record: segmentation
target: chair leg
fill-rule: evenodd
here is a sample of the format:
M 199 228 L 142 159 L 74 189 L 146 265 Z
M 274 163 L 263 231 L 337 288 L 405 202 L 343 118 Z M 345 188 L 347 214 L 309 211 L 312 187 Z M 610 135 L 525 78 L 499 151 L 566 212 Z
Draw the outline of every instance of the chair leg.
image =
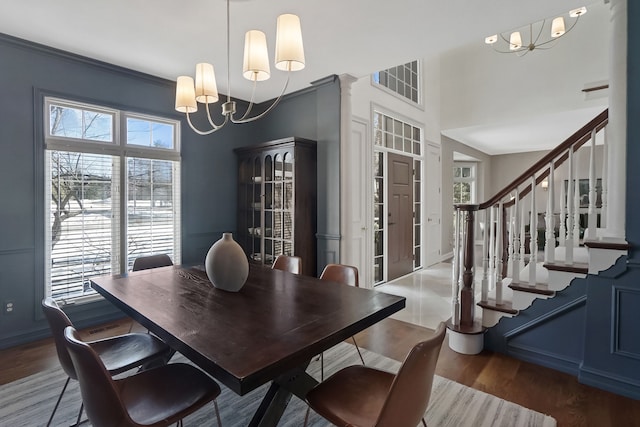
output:
M 424 427 L 428 427 L 427 426 L 426 422 L 424 418 L 422 418 L 422 423 Z
M 81 406 L 77 417 L 76 424 L 76 425 L 80 425 L 81 424 L 80 422 L 82 415 L 84 406 L 82 401 Z
M 306 412 L 303 427 L 307 427 L 309 415 L 310 413 L 310 408 L 308 405 Z
M 56 412 L 60 402 L 63 396 L 70 381 L 70 377 L 68 377 L 59 396 L 55 405 L 52 413 L 48 421 L 47 426 L 48 427 L 50 426 L 53 418 Z
M 357 351 L 363 366 L 365 365 L 365 363 L 363 357 L 359 348 L 356 342 L 355 337 L 352 336 L 352 339 Z
M 218 406 L 217 401 L 218 400 L 215 400 L 213 401 L 216 415 L 218 426 L 218 427 L 222 427 L 222 424 Z
M 323 353 L 320 354 L 321 370 L 321 381 L 319 382 L 323 382 L 324 376 L 323 359 Z

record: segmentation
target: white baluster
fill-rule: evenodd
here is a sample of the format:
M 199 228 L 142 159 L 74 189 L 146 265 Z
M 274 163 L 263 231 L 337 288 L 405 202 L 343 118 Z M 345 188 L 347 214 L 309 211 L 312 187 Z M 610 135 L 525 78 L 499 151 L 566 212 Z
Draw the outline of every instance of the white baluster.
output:
M 574 229 L 573 235 L 574 243 L 574 247 L 578 247 L 580 240 L 580 196 L 579 181 L 577 173 L 574 183 L 575 188 L 574 191 L 574 223 L 573 221 Z
M 520 271 L 524 270 L 525 264 L 525 255 L 526 251 L 525 247 L 526 237 L 525 239 L 526 234 L 525 230 L 526 222 L 526 210 L 523 203 L 523 207 L 520 208 L 521 217 L 520 222 Z
M 591 134 L 591 145 L 589 171 L 589 195 L 588 218 L 588 231 L 584 237 L 584 239 L 595 239 L 597 236 L 596 230 L 597 226 L 596 203 L 596 173 L 595 158 L 596 136 L 596 129 L 594 128 Z
M 519 192 L 516 187 L 514 202 L 512 209 L 513 225 L 512 229 L 513 237 L 513 252 L 511 256 L 512 276 L 513 282 L 519 282 L 520 278 L 520 272 L 521 268 L 520 261 L 521 254 L 520 249 L 520 213 Z
M 566 192 L 564 183 L 561 183 L 560 194 L 560 213 L 559 217 L 560 221 L 559 228 L 559 233 L 558 242 L 560 247 L 564 247 L 566 240 L 566 208 L 565 210 L 566 202 Z
M 496 262 L 495 255 L 495 246 L 496 242 L 495 225 L 495 206 L 489 207 L 490 223 L 489 234 L 490 232 L 489 249 L 489 276 L 490 290 L 494 289 L 495 279 Z
M 547 190 L 548 192 L 546 216 L 545 221 L 546 231 L 545 235 L 546 239 L 545 244 L 545 263 L 555 263 L 555 234 L 554 213 L 555 207 L 554 203 L 555 201 L 555 187 L 554 180 L 555 170 L 554 161 L 552 160 L 549 167 L 548 183 Z
M 496 260 L 495 283 L 495 287 L 496 291 L 495 296 L 496 304 L 498 305 L 502 304 L 502 286 L 503 250 L 504 246 L 502 226 L 503 226 L 503 202 L 500 200 L 498 207 L 496 227 Z
M 530 226 L 530 248 L 529 271 L 529 285 L 536 285 L 536 275 L 537 253 L 538 248 L 537 237 L 537 220 L 536 197 L 536 178 L 534 174 L 531 179 L 531 203 Z
M 490 262 L 489 247 L 490 223 L 490 214 L 488 210 L 484 210 L 484 224 L 483 247 L 483 274 L 481 284 L 481 301 L 488 301 L 489 283 L 489 266 Z
M 569 148 L 568 169 L 568 178 L 566 202 L 567 210 L 567 231 L 565 243 L 565 264 L 573 264 L 574 232 L 574 219 L 573 212 L 575 205 L 573 202 L 574 198 L 574 182 L 573 159 L 574 155 L 573 148 Z
M 608 154 L 607 131 L 606 125 L 604 129 L 604 136 L 603 159 L 601 185 L 601 207 L 600 211 L 601 215 L 600 228 L 606 228 L 607 224 L 607 189 L 608 183 L 607 179 L 608 173 Z
M 460 318 L 459 315 L 459 278 L 460 270 L 459 272 L 460 258 L 460 209 L 456 207 L 454 215 L 454 245 L 453 254 L 452 277 L 452 325 L 459 325 Z

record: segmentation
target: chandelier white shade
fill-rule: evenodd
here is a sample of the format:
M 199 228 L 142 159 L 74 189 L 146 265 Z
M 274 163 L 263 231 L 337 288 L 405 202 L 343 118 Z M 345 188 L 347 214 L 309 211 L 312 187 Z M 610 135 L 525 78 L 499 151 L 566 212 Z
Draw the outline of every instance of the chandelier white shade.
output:
M 554 18 L 551 22 L 550 28 L 546 26 L 547 20 L 534 23 L 528 25 L 528 41 L 525 45 L 520 31 L 514 31 L 507 37 L 504 33 L 491 35 L 485 38 L 485 43 L 493 46 L 494 50 L 500 53 L 515 53 L 519 56 L 523 56 L 529 52 L 538 49 L 548 49 L 552 47 L 558 39 L 568 33 L 577 23 L 580 16 L 584 15 L 587 11 L 585 6 L 569 11 L 568 16 L 574 20 L 568 30 L 565 25 L 565 18 L 561 16 Z M 500 48 L 497 44 L 501 41 L 506 43 L 509 47 Z
M 297 71 L 302 70 L 305 66 L 305 60 L 300 21 L 298 16 L 291 14 L 283 14 L 278 17 L 277 22 L 277 28 L 275 57 L 276 69 L 287 71 Z
M 263 81 L 270 78 L 270 70 L 266 38 L 263 32 L 256 30 L 251 30 L 246 33 L 245 38 L 243 69 L 243 76 L 247 79 L 253 81 Z
M 275 68 L 287 72 L 287 78 L 281 93 L 266 110 L 255 116 L 249 116 L 253 106 L 257 82 L 264 81 L 270 78 L 270 68 L 266 37 L 262 31 L 250 30 L 245 35 L 243 62 L 243 77 L 253 82 L 253 90 L 247 109 L 241 118 L 235 118 L 236 104 L 231 98 L 229 71 L 227 71 L 227 99 L 222 105 L 222 113 L 224 120 L 221 124 L 216 124 L 211 116 L 209 105 L 218 102 L 219 98 L 213 64 L 202 63 L 196 64 L 196 75 L 195 80 L 188 76 L 178 76 L 176 83 L 175 109 L 180 112 L 185 113 L 190 127 L 198 134 L 205 135 L 212 133 L 220 129 L 228 122 L 237 123 L 247 123 L 258 119 L 264 116 L 276 106 L 286 91 L 290 76 L 290 72 L 302 70 L 305 66 L 305 61 L 300 20 L 298 16 L 291 14 L 283 14 L 277 18 L 277 27 L 275 57 Z M 190 114 L 198 111 L 198 103 L 204 104 L 210 129 L 202 131 L 196 128 L 191 121 Z M 227 12 L 227 70 L 229 69 L 229 54 L 230 23 L 229 0 L 226 0 Z

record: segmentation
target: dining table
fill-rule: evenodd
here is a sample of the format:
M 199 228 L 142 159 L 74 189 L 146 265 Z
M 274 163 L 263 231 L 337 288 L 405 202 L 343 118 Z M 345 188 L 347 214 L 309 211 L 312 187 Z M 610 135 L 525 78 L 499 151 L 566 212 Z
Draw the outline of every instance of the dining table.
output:
M 248 278 L 239 292 L 228 292 L 214 287 L 202 267 L 177 265 L 91 279 L 91 286 L 107 300 L 238 395 L 244 395 L 266 383 L 270 385 L 251 421 L 249 426 L 276 426 L 293 394 L 304 400 L 306 393 L 318 382 L 305 371 L 312 358 L 405 307 L 405 298 L 370 289 L 355 287 L 303 275 L 298 275 L 256 264 L 250 263 Z

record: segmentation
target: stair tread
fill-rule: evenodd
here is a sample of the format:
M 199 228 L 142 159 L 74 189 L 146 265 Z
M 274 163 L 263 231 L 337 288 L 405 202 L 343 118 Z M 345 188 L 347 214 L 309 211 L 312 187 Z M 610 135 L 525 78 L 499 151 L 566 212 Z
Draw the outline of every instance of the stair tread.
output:
M 543 265 L 546 269 L 554 271 L 561 271 L 579 273 L 584 273 L 584 274 L 588 273 L 588 263 L 575 262 L 571 264 L 567 264 L 563 262 L 555 262 L 553 263 L 546 263 Z
M 509 288 L 519 291 L 549 296 L 555 295 L 555 291 L 549 289 L 548 284 L 544 283 L 536 283 L 533 287 L 529 283 L 523 282 L 512 282 L 509 286 Z
M 495 299 L 489 299 L 486 301 L 481 301 L 476 304 L 482 308 L 514 315 L 517 315 L 519 312 L 519 310 L 513 308 L 511 302 L 503 300 L 502 304 L 497 305 Z

